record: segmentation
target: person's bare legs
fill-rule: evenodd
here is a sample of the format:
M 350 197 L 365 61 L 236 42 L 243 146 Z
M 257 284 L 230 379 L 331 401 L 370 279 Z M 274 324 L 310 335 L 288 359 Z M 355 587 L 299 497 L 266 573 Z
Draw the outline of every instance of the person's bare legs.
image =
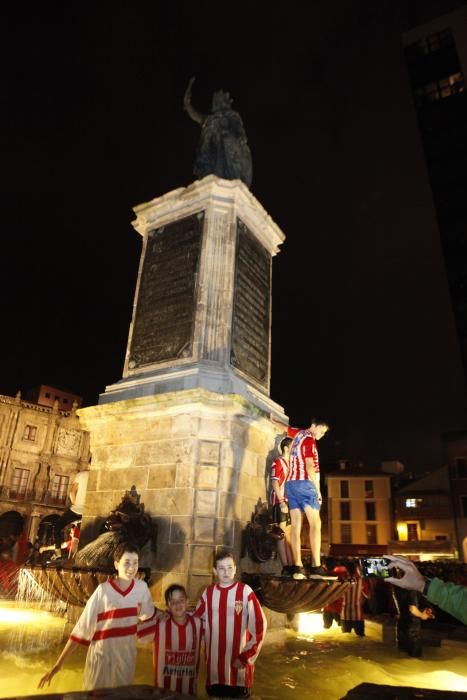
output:
M 288 565 L 287 554 L 287 544 L 284 535 L 284 538 L 278 541 L 277 544 L 277 550 L 281 564 L 284 567 Z M 283 530 L 282 526 L 281 529 Z
M 289 523 L 285 528 L 285 546 L 287 558 L 287 565 L 293 565 L 294 562 L 293 557 L 291 543 L 291 527 Z
M 312 566 L 317 567 L 321 565 L 320 553 L 321 547 L 321 522 L 319 510 L 314 509 L 307 505 L 304 509 L 309 525 L 309 534 L 312 562 Z
M 299 509 L 290 509 L 291 527 L 291 543 L 293 562 L 295 566 L 302 567 L 301 548 L 301 538 L 302 516 L 302 511 Z

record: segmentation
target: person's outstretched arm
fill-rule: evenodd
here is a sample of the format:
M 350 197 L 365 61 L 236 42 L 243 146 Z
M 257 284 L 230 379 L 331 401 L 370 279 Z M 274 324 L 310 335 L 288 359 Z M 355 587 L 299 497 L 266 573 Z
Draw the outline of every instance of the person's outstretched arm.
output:
M 386 557 L 398 567 L 405 574 L 401 578 L 387 577 L 385 581 L 399 587 L 424 593 L 424 596 L 431 602 L 458 619 L 467 625 L 467 587 L 457 585 L 453 583 L 447 583 L 436 578 L 432 579 L 427 586 L 427 580 L 418 570 L 411 560 L 398 556 L 386 555 Z
M 205 116 L 195 110 L 191 102 L 192 86 L 195 80 L 193 76 L 190 80 L 187 88 L 184 95 L 184 108 L 187 112 L 191 119 L 200 124 L 204 124 Z
M 68 640 L 62 652 L 54 665 L 51 670 L 42 677 L 38 685 L 38 688 L 43 688 L 46 684 L 50 685 L 50 683 L 55 674 L 59 671 L 64 661 L 74 650 L 79 644 L 71 639 Z

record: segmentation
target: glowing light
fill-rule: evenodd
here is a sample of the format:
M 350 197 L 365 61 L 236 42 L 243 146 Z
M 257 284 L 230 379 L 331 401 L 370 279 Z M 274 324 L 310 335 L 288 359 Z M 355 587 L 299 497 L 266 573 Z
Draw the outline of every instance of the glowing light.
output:
M 311 635 L 322 632 L 324 631 L 322 614 L 318 613 L 300 613 L 298 623 L 298 633 L 301 634 Z
M 408 540 L 408 536 L 407 523 L 402 522 L 398 522 L 397 525 L 397 529 L 399 541 L 406 541 Z
M 0 624 L 10 625 L 11 624 L 22 624 L 37 621 L 37 618 L 42 614 L 40 612 L 24 609 L 14 608 L 0 607 Z M 47 613 L 42 613 L 43 617 L 48 617 Z

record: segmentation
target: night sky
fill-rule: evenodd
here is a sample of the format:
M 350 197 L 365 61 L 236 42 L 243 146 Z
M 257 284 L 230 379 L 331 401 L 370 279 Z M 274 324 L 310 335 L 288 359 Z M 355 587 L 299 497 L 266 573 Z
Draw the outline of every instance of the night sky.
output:
M 87 404 L 94 404 L 105 386 L 121 378 L 141 246 L 140 236 L 132 229 L 133 206 L 190 183 L 199 128 L 182 109 L 183 92 L 191 75 L 197 75 L 192 103 L 207 112 L 213 89 L 229 90 L 243 119 L 253 157 L 253 193 L 288 237 L 273 266 L 273 309 L 272 398 L 283 406 L 293 425 L 306 425 L 314 414 L 327 416 L 333 428 L 320 449 L 325 463 L 342 456 L 375 467 L 382 459 L 399 459 L 408 470 L 423 471 L 443 464 L 441 433 L 466 428 L 465 386 L 431 194 L 399 34 L 420 12 L 443 12 L 464 2 L 321 1 L 283 4 L 194 1 L 185 2 L 113 3 L 111 11 L 95 5 L 44 3 L 32 10 L 3 9 L 1 79 L 2 150 L 1 187 L 2 236 L 0 393 L 11 395 L 40 383 L 51 383 L 83 395 Z

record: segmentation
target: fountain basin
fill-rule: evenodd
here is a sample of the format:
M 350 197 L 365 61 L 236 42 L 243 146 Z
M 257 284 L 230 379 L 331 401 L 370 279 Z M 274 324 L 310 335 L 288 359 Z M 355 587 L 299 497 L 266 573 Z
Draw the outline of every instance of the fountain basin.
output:
M 276 612 L 292 614 L 303 612 L 310 612 L 320 610 L 326 605 L 341 597 L 350 584 L 336 579 L 312 579 L 296 580 L 292 578 L 267 574 L 253 574 L 243 573 L 241 579 L 254 590 L 261 604 Z
M 108 580 L 109 576 L 115 574 L 114 569 L 98 569 L 87 567 L 78 567 L 70 563 L 65 562 L 59 565 L 49 564 L 42 566 L 27 566 L 23 568 L 46 593 L 52 598 L 74 606 L 84 607 L 87 601 L 99 584 Z M 149 581 L 150 569 L 139 569 L 138 578 Z

